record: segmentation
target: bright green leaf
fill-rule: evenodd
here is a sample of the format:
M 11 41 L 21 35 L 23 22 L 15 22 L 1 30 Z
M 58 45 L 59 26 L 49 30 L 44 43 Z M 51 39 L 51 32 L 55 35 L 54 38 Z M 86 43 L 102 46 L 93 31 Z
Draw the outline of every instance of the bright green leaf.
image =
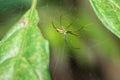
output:
M 91 3 L 93 8 L 94 8 L 95 11 L 99 19 L 100 19 L 107 29 L 108 29 L 120 38 L 120 0 L 90 0 Z
M 50 80 L 49 69 L 49 48 L 48 41 L 43 38 L 40 32 L 40 31 L 37 26 L 38 20 L 39 20 L 38 15 L 36 9 L 32 8 L 28 11 L 27 11 L 25 15 L 16 23 L 2 40 L 1 42 L 0 40 L 0 80 Z

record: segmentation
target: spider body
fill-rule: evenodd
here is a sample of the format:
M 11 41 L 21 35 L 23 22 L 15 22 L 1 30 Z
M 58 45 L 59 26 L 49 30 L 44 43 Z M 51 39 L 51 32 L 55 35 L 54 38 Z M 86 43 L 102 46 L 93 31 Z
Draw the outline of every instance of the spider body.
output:
M 63 29 L 57 28 L 56 31 L 62 34 L 66 35 L 66 34 L 69 32 Z
M 67 39 L 67 35 L 69 34 L 73 35 L 77 37 L 81 37 L 80 36 L 72 32 L 73 31 L 65 30 L 64 28 L 61 24 L 61 16 L 60 19 L 60 23 L 61 27 L 60 25 L 61 28 L 57 28 L 53 22 L 52 23 L 53 28 L 59 33 L 64 35 L 64 38 L 67 45 L 68 43 L 69 47 L 68 45 L 69 48 L 74 48 L 72 47 L 69 45 L 69 42 Z M 66 26 L 66 29 L 70 27 L 72 24 L 68 24 L 70 25 Z M 80 48 L 76 48 L 74 49 L 78 49 Z
M 75 34 L 71 31 L 68 31 L 64 29 L 56 28 L 56 31 L 61 34 L 65 35 L 70 34 L 78 37 L 80 35 Z
M 69 31 L 64 29 L 62 25 L 61 28 L 57 28 L 52 21 L 52 25 L 55 30 L 59 33 L 65 35 L 70 34 L 75 36 L 78 37 L 80 35 L 75 34 L 71 31 Z M 71 24 L 67 26 L 67 28 L 71 26 Z

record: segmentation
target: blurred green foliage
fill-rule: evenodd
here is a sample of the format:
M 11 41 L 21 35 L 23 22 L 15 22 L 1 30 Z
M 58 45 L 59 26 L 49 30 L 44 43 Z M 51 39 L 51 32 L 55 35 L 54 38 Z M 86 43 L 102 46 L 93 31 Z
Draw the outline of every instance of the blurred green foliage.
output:
M 119 59 L 119 52 L 120 54 L 119 45 L 120 43 L 118 38 L 113 35 L 113 34 L 103 27 L 103 26 L 97 18 L 92 9 L 90 5 L 89 1 L 85 0 L 47 0 L 46 1 L 42 0 L 42 3 L 38 1 L 39 3 L 38 8 L 40 20 L 39 25 L 42 30 L 42 32 L 44 35 L 44 37 L 50 41 L 51 49 L 51 54 L 55 55 L 57 58 L 55 59 L 59 59 L 59 57 L 64 57 L 62 61 L 60 61 L 64 64 L 65 57 L 67 57 L 75 59 L 76 62 L 81 65 L 92 65 L 94 64 L 96 60 L 96 56 L 102 55 L 103 56 L 114 61 L 118 61 Z M 10 1 L 4 1 L 1 3 L 0 1 L 0 4 L 6 4 L 6 5 L 5 9 L 4 6 L 5 5 L 0 5 L 2 8 L 0 8 L 1 9 L 5 10 L 4 15 L 0 15 L 2 17 L 6 20 L 3 20 L 1 17 L 0 19 L 4 21 L 3 22 L 0 22 L 0 36 L 3 36 L 5 33 L 9 28 L 9 26 L 13 24 L 21 15 L 22 14 L 18 15 L 18 13 L 22 13 L 23 14 L 29 7 L 31 2 L 27 0 L 14 0 Z M 69 49 L 66 44 L 63 37 L 65 36 L 63 35 L 62 35 L 56 32 L 56 31 L 52 26 L 52 21 L 54 21 L 55 25 L 58 27 L 60 27 L 60 23 L 59 19 L 62 14 L 62 23 L 63 27 L 66 27 L 66 25 L 73 23 L 71 27 L 68 30 L 72 31 L 80 29 L 83 25 L 84 29 L 74 33 L 81 35 L 80 36 L 82 37 L 78 38 L 74 36 L 68 35 L 69 44 L 74 47 L 78 47 L 80 48 L 79 50 L 73 49 Z M 12 16 L 10 17 L 4 17 L 7 15 Z M 16 6 L 13 6 L 13 5 L 15 1 Z M 1 11 L 0 9 L 0 14 L 3 13 Z M 10 4 L 11 2 L 11 5 L 7 5 L 8 4 Z M 22 6 L 21 7 L 21 8 L 18 7 Z M 14 20 L 11 19 L 13 18 Z M 65 44 L 65 48 L 64 46 Z M 64 47 L 64 51 L 63 49 Z

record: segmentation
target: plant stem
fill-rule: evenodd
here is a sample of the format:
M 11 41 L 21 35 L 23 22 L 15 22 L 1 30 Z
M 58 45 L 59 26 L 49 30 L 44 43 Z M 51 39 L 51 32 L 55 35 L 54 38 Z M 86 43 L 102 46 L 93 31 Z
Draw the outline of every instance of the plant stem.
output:
M 32 4 L 31 9 L 32 9 L 36 8 L 37 2 L 37 0 L 32 0 Z

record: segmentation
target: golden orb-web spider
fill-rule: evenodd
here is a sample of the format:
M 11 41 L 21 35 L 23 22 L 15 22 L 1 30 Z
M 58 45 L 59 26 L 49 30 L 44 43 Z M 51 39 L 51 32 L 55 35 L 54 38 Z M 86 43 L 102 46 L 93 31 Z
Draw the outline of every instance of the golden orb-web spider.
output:
M 57 28 L 56 25 L 54 24 L 54 22 L 52 22 L 52 25 L 53 27 L 59 33 L 64 35 L 64 38 L 67 45 L 69 44 L 69 41 L 67 39 L 67 35 L 70 34 L 76 36 L 76 37 L 80 37 L 80 36 L 74 33 L 72 31 L 69 31 L 69 30 L 65 30 L 68 29 L 72 25 L 72 23 L 67 26 L 66 26 L 66 29 L 61 25 L 61 16 L 60 16 L 60 26 L 61 28 Z M 82 27 L 76 31 L 77 31 L 81 30 L 83 27 Z M 80 49 L 80 48 L 74 48 L 74 49 Z M 68 47 L 71 48 L 70 45 Z M 73 47 L 72 47 L 73 48 Z

